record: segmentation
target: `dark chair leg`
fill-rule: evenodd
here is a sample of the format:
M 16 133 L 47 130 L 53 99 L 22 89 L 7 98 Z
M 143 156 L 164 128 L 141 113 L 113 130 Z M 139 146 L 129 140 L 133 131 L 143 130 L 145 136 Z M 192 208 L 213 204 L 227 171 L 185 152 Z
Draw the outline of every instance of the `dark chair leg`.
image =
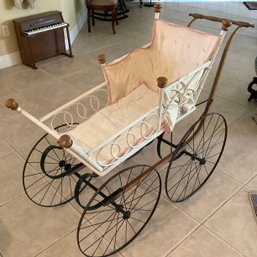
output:
M 95 19 L 94 14 L 94 10 L 92 10 L 92 25 L 95 26 Z
M 90 8 L 87 8 L 87 16 L 88 28 L 88 32 L 92 32 L 91 31 L 90 16 L 91 12 Z
M 112 11 L 112 26 L 113 34 L 116 34 L 114 26 L 116 18 L 116 9 L 115 7 Z
M 254 84 L 256 87 L 257 81 L 257 77 L 254 77 L 253 79 L 248 86 L 248 91 L 250 94 L 249 99 L 248 97 L 248 101 L 251 101 L 253 98 L 256 102 L 257 100 L 257 90 L 254 90 L 253 88 Z
M 119 25 L 118 20 L 117 12 L 117 8 L 115 8 L 115 17 L 116 25 Z

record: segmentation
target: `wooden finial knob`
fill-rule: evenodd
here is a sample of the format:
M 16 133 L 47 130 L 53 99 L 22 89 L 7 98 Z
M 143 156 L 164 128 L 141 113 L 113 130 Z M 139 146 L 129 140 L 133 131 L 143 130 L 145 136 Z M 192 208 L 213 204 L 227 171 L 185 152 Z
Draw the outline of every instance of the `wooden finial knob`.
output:
M 97 56 L 97 60 L 98 60 L 100 64 L 104 64 L 106 61 L 106 56 L 103 54 L 101 54 Z
M 227 31 L 228 29 L 232 24 L 230 21 L 226 20 L 222 21 L 222 30 Z
M 161 4 L 155 4 L 154 7 L 154 9 L 156 13 L 160 13 L 161 7 L 162 9 Z
M 7 100 L 5 104 L 6 107 L 12 110 L 17 110 L 19 106 L 17 102 L 12 98 L 11 98 Z
M 164 88 L 168 82 L 168 79 L 165 77 L 158 77 L 157 80 L 157 84 L 159 88 Z
M 57 142 L 61 147 L 66 148 L 70 148 L 72 146 L 73 142 L 70 136 L 66 134 L 65 134 L 61 136 Z

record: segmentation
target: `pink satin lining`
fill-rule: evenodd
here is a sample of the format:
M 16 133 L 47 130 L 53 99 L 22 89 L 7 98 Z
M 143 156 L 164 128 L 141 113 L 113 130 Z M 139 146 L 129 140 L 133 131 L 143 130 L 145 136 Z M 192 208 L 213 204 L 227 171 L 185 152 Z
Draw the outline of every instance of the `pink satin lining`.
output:
M 143 83 L 151 90 L 156 92 L 158 91 L 156 79 L 160 76 L 164 76 L 168 78 L 169 83 L 177 80 L 183 76 L 193 71 L 208 60 L 209 60 L 218 44 L 220 38 L 221 37 L 204 32 L 159 20 L 155 20 L 153 34 L 151 44 L 145 48 L 138 48 L 133 51 L 124 57 L 117 60 L 109 64 L 104 65 L 103 69 L 109 86 L 109 103 L 111 104 L 115 103 L 120 99 L 126 96 Z

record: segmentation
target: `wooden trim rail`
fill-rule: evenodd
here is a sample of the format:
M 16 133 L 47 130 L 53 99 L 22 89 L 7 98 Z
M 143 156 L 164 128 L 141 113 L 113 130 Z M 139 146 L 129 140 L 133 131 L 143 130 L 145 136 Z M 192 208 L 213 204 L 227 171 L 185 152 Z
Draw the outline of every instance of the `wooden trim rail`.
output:
M 224 22 L 229 22 L 233 24 L 233 25 L 237 25 L 239 27 L 244 27 L 248 28 L 249 27 L 254 28 L 254 25 L 247 22 L 238 21 L 230 20 L 232 19 L 221 18 L 213 16 L 206 16 L 201 14 L 195 13 L 190 13 L 189 16 L 191 16 L 195 19 L 205 19 L 210 21 L 219 22 L 224 24 Z

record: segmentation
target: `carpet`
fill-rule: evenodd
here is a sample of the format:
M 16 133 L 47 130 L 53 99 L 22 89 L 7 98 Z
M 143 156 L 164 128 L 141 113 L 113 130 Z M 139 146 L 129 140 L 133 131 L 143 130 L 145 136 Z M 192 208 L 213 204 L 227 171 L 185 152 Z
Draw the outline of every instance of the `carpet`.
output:
M 257 191 L 252 191 L 254 192 L 249 192 L 249 198 L 250 202 L 254 215 L 254 216 L 256 219 L 257 222 Z
M 257 10 L 257 2 L 243 2 L 249 10 Z

